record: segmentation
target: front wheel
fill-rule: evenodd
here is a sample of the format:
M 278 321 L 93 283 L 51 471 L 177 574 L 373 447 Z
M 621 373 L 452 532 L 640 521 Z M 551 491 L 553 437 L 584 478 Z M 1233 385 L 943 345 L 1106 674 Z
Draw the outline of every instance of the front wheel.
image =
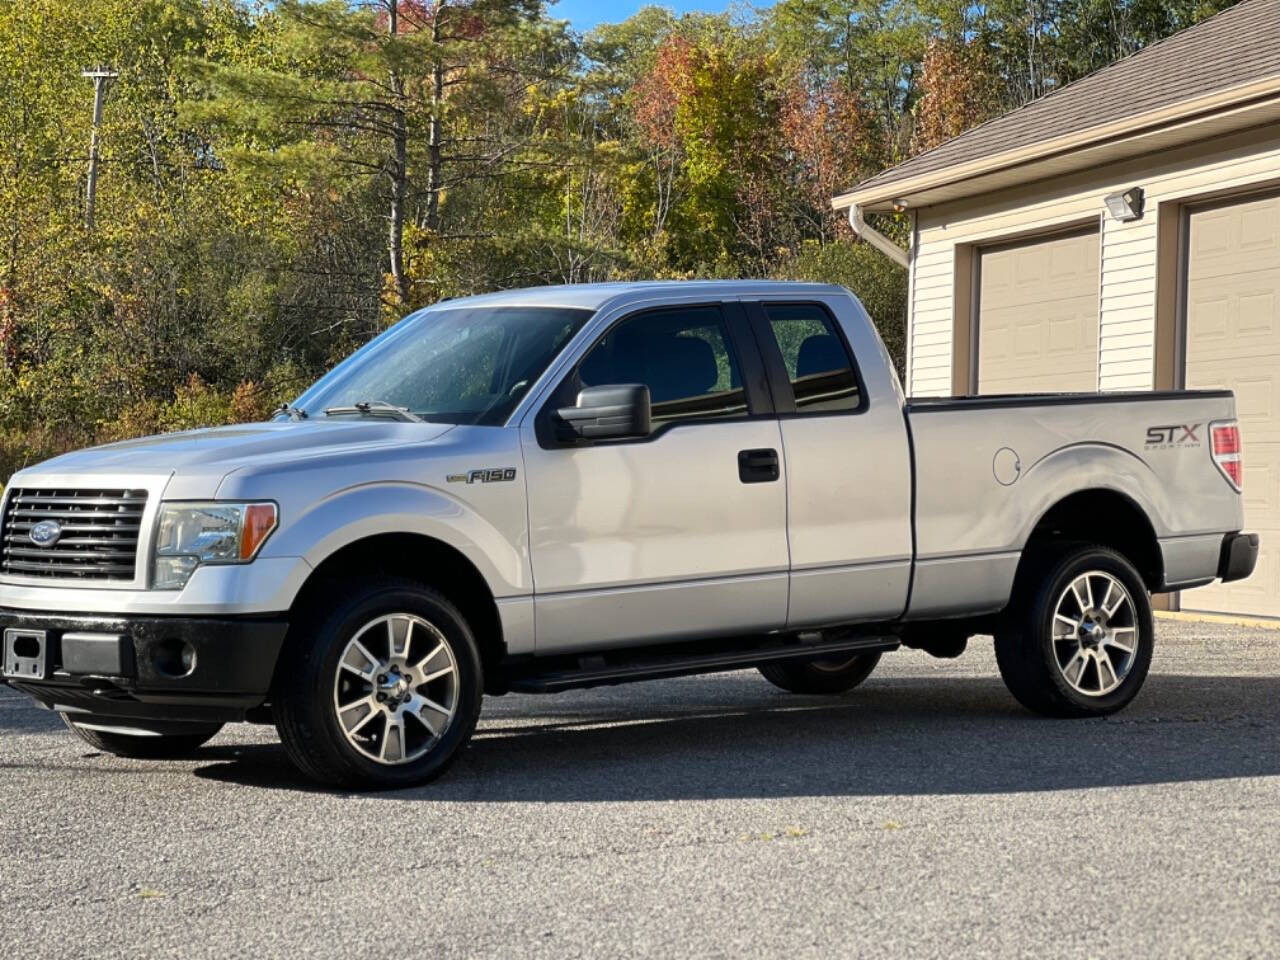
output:
M 305 775 L 327 785 L 388 789 L 422 784 L 442 774 L 474 732 L 482 697 L 481 659 L 469 625 L 454 605 L 439 592 L 408 580 L 378 580 L 346 586 L 347 599 L 332 604 L 295 628 L 277 668 L 276 726 L 290 758 Z
M 759 672 L 774 685 L 789 692 L 801 694 L 836 694 L 845 692 L 861 684 L 873 671 L 880 659 L 880 653 L 855 654 L 850 657 L 819 658 L 812 661 L 768 663 L 758 667 Z
M 1128 560 L 1108 547 L 1088 546 L 1071 550 L 1038 566 L 1035 573 L 1018 586 L 1031 592 L 1012 612 L 1007 623 L 995 635 L 995 651 L 1000 672 L 1011 694 L 1028 709 L 1048 716 L 1079 717 L 1108 715 L 1122 709 L 1138 694 L 1148 674 L 1154 645 L 1154 625 L 1149 596 L 1140 576 Z
M 121 727 L 121 722 L 108 719 L 97 720 L 80 716 L 76 719 L 63 712 L 62 718 L 66 726 L 79 738 L 97 750 L 117 756 L 136 759 L 178 759 L 189 756 L 220 732 L 221 724 L 191 724 L 188 732 L 159 732 L 129 725 Z

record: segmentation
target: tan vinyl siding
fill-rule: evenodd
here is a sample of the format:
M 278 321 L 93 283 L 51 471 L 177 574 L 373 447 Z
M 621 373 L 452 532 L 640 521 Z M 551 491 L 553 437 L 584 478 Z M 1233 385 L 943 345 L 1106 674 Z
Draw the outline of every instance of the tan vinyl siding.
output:
M 1153 348 L 1155 328 L 1157 245 L 1156 216 L 1148 215 L 1139 221 L 1123 223 L 1107 218 L 1103 220 L 1102 269 L 1099 348 L 1099 387 L 1102 391 L 1151 389 L 1154 385 Z
M 1154 386 L 1154 358 L 1158 219 L 1164 203 L 1166 215 L 1181 215 L 1179 205 L 1212 193 L 1280 181 L 1280 124 L 1117 164 L 1084 174 L 1031 184 L 997 195 L 987 195 L 918 210 L 918 245 L 914 253 L 909 340 L 911 362 L 908 391 L 917 397 L 952 393 L 952 339 L 955 326 L 956 245 L 986 245 L 1102 221 L 1099 350 L 1099 384 L 1102 390 L 1148 389 Z M 1137 185 L 1147 192 L 1143 219 L 1125 225 L 1102 215 L 1105 195 Z
M 942 242 L 931 249 L 922 243 L 914 263 L 913 313 L 911 329 L 911 393 L 918 395 L 946 395 L 951 392 L 952 306 L 954 291 L 954 246 Z

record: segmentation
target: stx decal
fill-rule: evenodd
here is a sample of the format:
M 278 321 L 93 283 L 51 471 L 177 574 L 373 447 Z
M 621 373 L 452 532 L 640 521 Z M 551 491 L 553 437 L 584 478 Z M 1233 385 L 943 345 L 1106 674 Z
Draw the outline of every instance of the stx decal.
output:
M 1159 449 L 1175 447 L 1198 447 L 1201 443 L 1198 431 L 1203 424 L 1198 423 L 1189 425 L 1182 424 L 1153 426 L 1146 429 L 1146 449 Z

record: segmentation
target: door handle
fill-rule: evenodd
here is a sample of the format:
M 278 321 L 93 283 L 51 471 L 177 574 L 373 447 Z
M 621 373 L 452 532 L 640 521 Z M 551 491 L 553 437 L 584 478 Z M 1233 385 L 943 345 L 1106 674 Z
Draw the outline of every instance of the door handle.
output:
M 763 449 L 752 449 L 740 451 L 738 455 L 739 479 L 744 483 L 776 482 L 780 477 L 780 463 L 777 450 L 769 448 Z

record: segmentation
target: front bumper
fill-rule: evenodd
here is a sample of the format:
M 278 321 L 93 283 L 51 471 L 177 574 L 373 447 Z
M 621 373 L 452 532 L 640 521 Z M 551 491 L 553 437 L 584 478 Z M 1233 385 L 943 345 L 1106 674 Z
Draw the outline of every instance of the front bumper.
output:
M 183 590 L 119 589 L 62 581 L 54 583 L 8 578 L 0 580 L 0 609 L 28 610 L 79 616 L 90 610 L 104 616 L 198 617 L 231 618 L 246 616 L 269 617 L 288 608 L 313 570 L 303 558 L 259 556 L 250 564 L 208 564 L 198 567 Z
M 1224 583 L 1244 579 L 1252 574 L 1256 565 L 1259 551 L 1259 535 L 1255 533 L 1233 533 L 1224 537 L 1221 549 L 1218 568 L 1218 576 Z
M 81 616 L 0 608 L 0 627 L 6 640 L 6 672 L 12 672 L 20 653 L 25 655 L 19 676 L 8 676 L 2 681 L 53 709 L 111 717 L 179 721 L 237 721 L 265 701 L 288 624 L 283 618 L 200 618 L 124 616 Z M 9 639 L 20 639 L 16 648 Z

